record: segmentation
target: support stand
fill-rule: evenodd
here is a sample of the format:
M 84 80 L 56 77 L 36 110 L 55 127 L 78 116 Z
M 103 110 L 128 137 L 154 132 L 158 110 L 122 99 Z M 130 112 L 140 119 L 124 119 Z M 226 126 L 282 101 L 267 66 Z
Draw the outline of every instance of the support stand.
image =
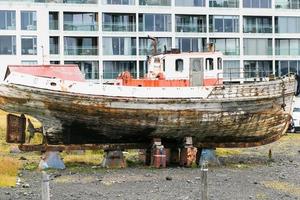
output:
M 41 160 L 39 164 L 39 169 L 45 169 L 49 168 L 60 169 L 65 169 L 65 167 L 64 163 L 61 158 L 58 151 L 46 151 L 42 157 L 41 156 Z
M 180 154 L 180 164 L 181 166 L 190 167 L 195 163 L 196 163 L 197 152 L 197 148 L 193 147 L 192 137 L 186 137 L 184 140 L 184 147 L 181 149 Z
M 126 166 L 126 162 L 122 151 L 120 150 L 108 150 L 106 151 L 105 152 L 105 156 L 103 160 L 101 165 L 106 168 L 125 168 Z
M 165 168 L 166 166 L 166 152 L 164 147 L 161 142 L 161 140 L 160 138 L 157 138 L 153 139 L 153 142 L 151 154 L 151 166 L 152 166 L 156 168 Z

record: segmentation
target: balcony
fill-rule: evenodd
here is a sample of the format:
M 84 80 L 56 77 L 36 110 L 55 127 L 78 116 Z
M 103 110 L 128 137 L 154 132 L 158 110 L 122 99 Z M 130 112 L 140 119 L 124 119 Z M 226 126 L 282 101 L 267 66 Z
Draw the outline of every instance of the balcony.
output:
M 44 3 L 64 3 L 68 4 L 66 3 L 75 4 L 98 4 L 98 0 L 25 0 L 28 2 Z
M 227 49 L 223 51 L 224 55 L 231 56 L 240 55 L 240 49 L 239 48 L 236 48 L 232 49 Z
M 103 27 L 102 25 L 103 31 L 107 31 L 118 32 L 116 31 L 123 32 L 135 32 L 136 28 L 136 24 L 134 23 L 107 23 L 103 22 Z
M 206 32 L 206 27 L 205 25 L 191 24 L 177 24 L 176 27 L 176 32 Z
M 98 24 L 96 23 L 88 23 L 80 24 L 72 22 L 64 22 L 64 30 L 67 31 L 98 31 Z
M 70 48 L 65 48 L 64 51 L 64 55 L 85 55 L 89 56 L 98 55 L 98 48 L 96 47 L 72 47 Z

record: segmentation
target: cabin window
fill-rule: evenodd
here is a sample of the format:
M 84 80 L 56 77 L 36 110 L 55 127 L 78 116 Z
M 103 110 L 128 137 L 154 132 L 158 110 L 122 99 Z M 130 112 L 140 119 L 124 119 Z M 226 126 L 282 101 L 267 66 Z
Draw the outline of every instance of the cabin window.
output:
M 213 70 L 214 68 L 214 63 L 213 65 L 214 61 L 213 63 L 213 58 L 206 58 L 206 70 Z
M 165 59 L 163 59 L 163 70 L 165 73 Z
M 183 59 L 177 59 L 175 63 L 175 71 L 183 71 Z
M 222 58 L 219 57 L 218 60 L 217 64 L 218 62 L 218 70 L 222 70 Z

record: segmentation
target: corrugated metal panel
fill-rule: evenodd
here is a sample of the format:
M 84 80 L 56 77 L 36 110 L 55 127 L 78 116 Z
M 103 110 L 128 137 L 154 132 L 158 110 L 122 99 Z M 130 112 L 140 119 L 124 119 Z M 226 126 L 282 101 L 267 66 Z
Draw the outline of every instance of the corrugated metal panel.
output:
M 82 74 L 77 65 L 9 65 L 7 69 L 11 72 L 16 72 L 28 74 L 35 76 L 45 77 L 49 77 L 58 78 L 64 80 L 68 80 L 84 82 L 85 80 Z

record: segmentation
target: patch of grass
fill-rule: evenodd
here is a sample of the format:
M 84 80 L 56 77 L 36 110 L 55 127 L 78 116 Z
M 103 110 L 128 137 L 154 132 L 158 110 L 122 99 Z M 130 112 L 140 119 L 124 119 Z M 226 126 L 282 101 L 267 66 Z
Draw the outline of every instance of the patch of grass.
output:
M 263 182 L 263 184 L 265 187 L 280 191 L 281 192 L 282 192 L 293 195 L 297 197 L 300 197 L 300 186 L 295 185 L 287 182 L 273 181 L 267 181 Z
M 256 195 L 256 199 L 259 200 L 265 200 L 269 199 L 267 195 L 263 193 L 260 193 Z
M 18 171 L 21 166 L 21 162 L 15 158 L 7 157 L 1 157 L 0 160 L 0 187 L 11 187 L 16 185 L 16 179 L 18 172 Z
M 221 148 L 217 148 L 216 151 L 216 155 L 220 157 L 226 157 L 234 155 L 238 155 L 242 153 L 241 152 L 239 149 L 229 149 Z
M 27 162 L 29 163 L 25 163 L 23 166 L 23 169 L 27 170 L 32 171 L 36 170 L 38 167 L 38 163 L 36 162 Z

